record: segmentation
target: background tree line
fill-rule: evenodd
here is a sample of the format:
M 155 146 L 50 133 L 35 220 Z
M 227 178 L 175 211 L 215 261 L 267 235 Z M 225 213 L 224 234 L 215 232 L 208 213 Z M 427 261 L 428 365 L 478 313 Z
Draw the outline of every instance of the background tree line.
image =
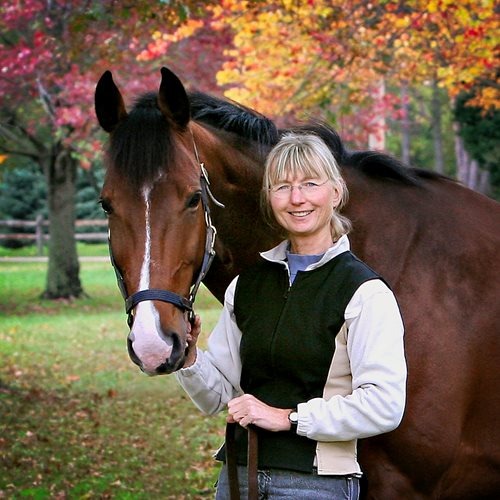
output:
M 43 174 L 47 206 L 37 205 L 44 192 L 39 183 L 32 182 L 33 210 L 46 210 L 50 221 L 49 263 L 45 296 L 49 298 L 81 296 L 74 230 L 80 167 L 89 172 L 100 170 L 103 136 L 97 126 L 92 104 L 95 85 L 103 70 L 112 69 L 127 97 L 157 86 L 160 65 L 169 65 L 189 86 L 232 98 L 267 114 L 282 126 L 312 117 L 330 122 L 355 149 L 370 147 L 386 149 L 415 166 L 432 169 L 457 177 L 460 181 L 491 196 L 499 196 L 498 145 L 498 111 L 499 97 L 496 58 L 498 54 L 498 18 L 493 1 L 409 0 L 384 0 L 376 3 L 366 0 L 195 1 L 159 0 L 154 2 L 139 0 L 132 7 L 116 1 L 72 0 L 46 1 L 38 0 L 5 0 L 0 7 L 0 177 L 3 199 L 7 200 L 16 175 L 28 177 Z M 3 201 L 1 217 L 12 218 L 16 203 Z
M 6 169 L 3 173 L 0 185 L 0 220 L 6 220 L 35 221 L 39 215 L 48 220 L 47 187 L 44 176 L 37 166 L 31 163 Z M 104 175 L 104 170 L 101 164 L 90 170 L 78 169 L 75 190 L 75 219 L 105 219 L 105 215 L 97 202 Z M 15 248 L 33 243 L 26 240 L 4 238 L 0 242 L 4 247 Z M 9 231 L 8 227 L 2 232 L 9 233 L 34 232 L 30 228 L 14 227 Z M 86 228 L 86 233 L 96 229 L 90 226 Z

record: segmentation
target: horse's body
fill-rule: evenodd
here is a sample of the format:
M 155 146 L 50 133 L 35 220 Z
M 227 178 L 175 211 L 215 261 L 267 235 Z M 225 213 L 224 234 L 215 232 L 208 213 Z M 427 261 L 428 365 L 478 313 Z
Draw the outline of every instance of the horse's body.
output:
M 322 126 L 314 128 L 330 145 L 343 170 L 351 197 L 345 213 L 353 222 L 354 229 L 350 236 L 354 252 L 384 277 L 395 291 L 403 313 L 409 374 L 407 406 L 402 424 L 395 432 L 361 441 L 359 458 L 367 477 L 366 497 L 391 500 L 428 498 L 457 499 L 499 498 L 500 486 L 500 400 L 498 395 L 500 358 L 499 333 L 500 205 L 443 177 L 405 168 L 388 156 L 368 152 L 348 153 L 335 133 Z M 263 222 L 258 208 L 264 156 L 278 136 L 270 123 L 246 110 L 195 94 L 189 101 L 179 80 L 165 69 L 158 99 L 161 114 L 151 97 L 140 114 L 139 135 L 133 125 L 134 110 L 129 116 L 109 73 L 101 79 L 96 92 L 96 109 L 100 123 L 111 135 L 110 159 L 102 195 L 105 208 L 110 212 L 111 248 L 129 294 L 145 288 L 164 288 L 186 297 L 199 272 L 205 246 L 205 226 L 202 207 L 197 197 L 200 191 L 200 177 L 195 148 L 208 171 L 213 195 L 225 205 L 224 209 L 211 204 L 211 217 L 217 230 L 216 257 L 204 282 L 220 301 L 230 280 L 257 257 L 258 252 L 269 248 L 280 239 Z M 182 365 L 188 322 L 182 308 L 157 299 L 136 304 L 128 343 L 132 359 L 148 374 L 173 371 Z M 161 133 L 170 137 L 162 146 L 166 155 L 159 164 L 154 153 L 161 137 L 150 132 L 158 121 L 164 121 Z

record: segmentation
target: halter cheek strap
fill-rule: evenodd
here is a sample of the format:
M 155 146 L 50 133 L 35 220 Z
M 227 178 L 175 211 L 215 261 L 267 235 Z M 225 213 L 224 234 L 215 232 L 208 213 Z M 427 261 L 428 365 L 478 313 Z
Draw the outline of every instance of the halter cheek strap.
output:
M 206 228 L 205 250 L 201 268 L 197 278 L 192 288 L 188 299 L 191 304 L 193 304 L 197 293 L 202 281 L 205 277 L 210 267 L 215 256 L 215 243 L 217 231 L 211 220 L 210 209 L 208 198 L 210 198 L 218 207 L 225 208 L 223 204 L 218 201 L 213 195 L 210 189 L 210 184 L 206 170 L 203 163 L 199 162 L 201 173 L 200 181 L 201 185 L 201 195 Z M 195 146 L 196 159 L 199 160 L 197 151 Z
M 160 289 L 147 289 L 136 292 L 129 296 L 127 292 L 124 280 L 120 270 L 114 259 L 111 247 L 111 236 L 108 230 L 108 239 L 110 259 L 115 271 L 118 286 L 125 301 L 125 309 L 128 317 L 127 322 L 130 329 L 133 323 L 133 310 L 140 302 L 145 301 L 157 300 L 170 303 L 184 312 L 188 312 L 190 322 L 194 321 L 194 313 L 193 306 L 198 290 L 210 267 L 215 256 L 215 249 L 216 229 L 213 224 L 211 219 L 209 203 L 209 198 L 219 207 L 224 208 L 223 204 L 217 201 L 210 190 L 210 184 L 206 170 L 203 163 L 199 161 L 199 156 L 193 136 L 194 152 L 201 171 L 200 179 L 201 191 L 201 200 L 203 209 L 206 228 L 206 232 L 205 249 L 203 259 L 199 273 L 192 287 L 188 299 L 174 292 Z

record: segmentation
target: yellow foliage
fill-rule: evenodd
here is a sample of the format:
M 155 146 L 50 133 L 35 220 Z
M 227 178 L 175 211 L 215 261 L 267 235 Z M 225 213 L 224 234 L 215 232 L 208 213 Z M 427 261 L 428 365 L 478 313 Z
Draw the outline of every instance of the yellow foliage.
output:
M 233 47 L 225 52 L 228 59 L 217 76 L 218 83 L 227 87 L 226 96 L 275 116 L 294 111 L 344 106 L 346 102 L 360 103 L 370 97 L 371 85 L 383 75 L 388 80 L 421 83 L 439 77 L 441 86 L 452 96 L 479 80 L 494 79 L 498 46 L 499 21 L 494 0 L 407 0 L 403 11 L 400 0 L 384 0 L 383 10 L 378 8 L 376 2 L 346 2 L 342 0 L 282 0 L 274 2 L 229 0 L 222 0 L 207 7 L 213 29 L 230 28 L 233 34 Z M 193 36 L 203 23 L 189 18 L 175 33 L 154 33 L 149 53 L 160 55 L 169 44 Z M 481 93 L 481 102 L 498 106 L 497 94 L 492 87 Z

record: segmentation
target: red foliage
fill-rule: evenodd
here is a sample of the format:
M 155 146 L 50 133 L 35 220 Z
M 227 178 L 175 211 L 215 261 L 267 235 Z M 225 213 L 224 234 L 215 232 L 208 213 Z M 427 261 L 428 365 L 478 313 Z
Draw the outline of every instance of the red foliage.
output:
M 1 121 L 14 124 L 18 137 L 17 145 L 0 145 L 0 151 L 23 153 L 22 148 L 34 143 L 33 139 L 44 144 L 61 141 L 81 156 L 83 165 L 89 164 L 95 156 L 94 138 L 98 129 L 93 107 L 94 90 L 97 80 L 105 69 L 111 69 L 127 96 L 157 88 L 160 65 L 167 65 L 174 68 L 187 80 L 200 83 L 202 89 L 212 89 L 216 87 L 214 75 L 222 57 L 222 45 L 229 43 L 226 32 L 218 33 L 218 44 L 201 29 L 199 37 L 181 47 L 174 48 L 160 60 L 150 62 L 137 60 L 138 55 L 148 47 L 153 32 L 178 25 L 183 8 L 197 9 L 196 1 L 157 3 L 141 0 L 134 3 L 134 9 L 125 8 L 120 2 L 108 2 L 81 0 L 54 0 L 50 2 L 35 0 L 5 0 L 0 7 L 0 27 L 2 34 L 0 41 L 0 94 L 2 98 Z

